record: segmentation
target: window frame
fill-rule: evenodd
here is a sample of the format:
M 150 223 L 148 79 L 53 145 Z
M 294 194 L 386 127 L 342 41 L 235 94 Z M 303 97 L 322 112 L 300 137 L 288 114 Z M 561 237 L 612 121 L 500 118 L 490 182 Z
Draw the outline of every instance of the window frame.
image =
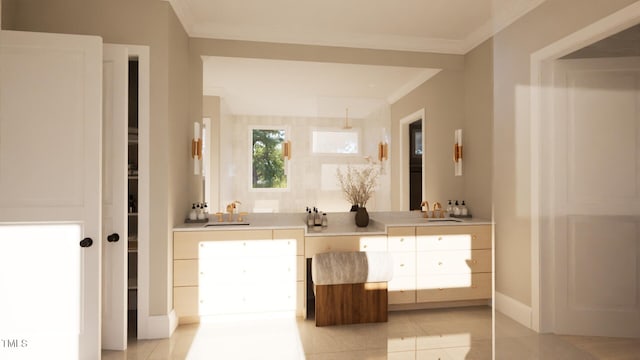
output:
M 310 129 L 309 136 L 309 141 L 310 147 L 309 151 L 312 156 L 338 156 L 342 157 L 357 156 L 362 156 L 362 129 L 356 128 L 347 129 L 336 127 L 315 127 Z M 315 143 L 313 134 L 317 132 L 334 132 L 351 133 L 355 133 L 357 137 L 357 152 L 353 153 L 327 152 L 314 152 L 314 145 Z
M 278 126 L 280 125 L 249 125 L 248 128 L 248 181 L 247 185 L 249 192 L 286 192 L 290 191 L 291 178 L 290 165 L 289 167 L 290 160 L 284 158 L 284 171 L 287 183 L 286 187 L 278 188 L 257 188 L 253 187 L 253 130 L 280 130 L 284 131 L 284 136 L 283 143 L 289 141 L 290 127 L 286 125 Z

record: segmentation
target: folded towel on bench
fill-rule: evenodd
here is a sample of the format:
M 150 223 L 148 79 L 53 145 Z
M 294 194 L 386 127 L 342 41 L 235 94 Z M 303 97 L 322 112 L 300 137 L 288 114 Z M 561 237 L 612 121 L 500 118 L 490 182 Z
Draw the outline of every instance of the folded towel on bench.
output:
M 387 252 L 330 252 L 315 254 L 312 259 L 312 277 L 314 285 L 358 284 L 356 283 L 387 282 L 391 280 L 393 275 L 393 269 L 391 257 Z

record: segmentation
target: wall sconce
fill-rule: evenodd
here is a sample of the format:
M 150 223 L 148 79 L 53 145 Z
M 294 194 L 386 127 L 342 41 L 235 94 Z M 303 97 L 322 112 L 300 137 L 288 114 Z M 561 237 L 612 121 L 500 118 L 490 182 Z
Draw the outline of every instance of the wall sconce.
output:
M 292 159 L 291 158 L 292 153 L 291 148 L 291 142 L 289 141 L 285 141 L 283 144 L 283 157 L 288 160 Z
M 378 145 L 378 159 L 381 163 L 385 160 L 388 160 L 388 144 L 385 142 L 380 142 Z
M 200 162 L 202 158 L 202 147 L 201 128 L 200 123 L 196 122 L 194 124 L 194 137 L 192 141 L 191 154 L 194 161 L 194 175 L 200 175 Z
M 462 176 L 462 162 L 463 156 L 462 133 L 462 129 L 458 129 L 454 131 L 454 145 L 453 152 L 454 170 L 455 176 Z

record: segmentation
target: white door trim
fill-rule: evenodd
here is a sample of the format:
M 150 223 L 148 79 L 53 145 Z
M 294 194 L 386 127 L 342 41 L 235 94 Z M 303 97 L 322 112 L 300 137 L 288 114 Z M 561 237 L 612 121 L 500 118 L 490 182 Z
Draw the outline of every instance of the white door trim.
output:
M 553 291 L 554 285 L 552 277 L 542 277 L 541 269 L 549 268 L 553 263 L 553 246 L 544 243 L 541 233 L 547 233 L 552 225 L 544 221 L 546 213 L 541 197 L 549 193 L 548 188 L 541 182 L 542 142 L 544 125 L 551 121 L 548 116 L 552 111 L 548 108 L 549 102 L 545 101 L 551 94 L 553 88 L 549 86 L 547 68 L 548 63 L 583 47 L 623 30 L 640 22 L 640 2 L 636 2 L 541 49 L 530 56 L 531 106 L 530 110 L 531 170 L 531 262 L 532 266 L 531 279 L 532 329 L 539 332 L 552 332 L 555 327 L 553 313 L 549 313 L 553 305 L 554 296 Z
M 102 231 L 105 239 L 112 233 L 120 234 L 121 240 L 114 242 L 102 242 L 103 249 L 102 296 L 102 348 L 108 350 L 125 350 L 127 346 L 127 215 L 127 131 L 128 53 L 126 47 L 119 45 L 103 44 L 103 143 L 102 152 L 103 156 L 102 213 Z
M 422 120 L 423 142 L 423 149 L 425 149 L 425 134 L 426 128 L 425 109 L 423 108 L 403 118 L 399 122 L 399 154 L 400 174 L 399 178 L 400 184 L 400 208 L 397 210 L 404 211 L 409 210 L 410 196 L 409 191 L 410 187 L 409 182 L 409 167 L 410 155 L 408 152 L 408 145 L 410 141 L 408 133 L 409 124 L 420 119 Z M 422 158 L 422 191 L 423 197 L 426 192 L 425 179 L 425 155 Z
M 150 112 L 150 51 L 148 46 L 138 46 L 126 45 L 130 58 L 137 58 L 139 66 L 138 73 L 139 78 L 138 101 L 138 126 L 139 130 L 138 143 L 139 172 L 138 181 L 138 264 L 137 337 L 141 339 L 153 338 L 149 335 L 158 329 L 150 329 L 149 299 L 150 271 L 149 273 L 150 255 L 149 235 L 150 231 Z M 167 328 L 166 338 L 171 335 Z

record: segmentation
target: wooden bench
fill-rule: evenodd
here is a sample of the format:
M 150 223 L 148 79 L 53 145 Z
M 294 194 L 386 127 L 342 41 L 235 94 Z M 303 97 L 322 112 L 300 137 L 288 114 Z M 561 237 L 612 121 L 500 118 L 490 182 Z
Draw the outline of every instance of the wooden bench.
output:
M 388 321 L 388 312 L 387 283 L 392 277 L 392 266 L 390 256 L 385 252 L 331 252 L 315 254 L 312 259 L 312 276 L 315 294 L 315 318 L 316 326 L 384 322 Z

